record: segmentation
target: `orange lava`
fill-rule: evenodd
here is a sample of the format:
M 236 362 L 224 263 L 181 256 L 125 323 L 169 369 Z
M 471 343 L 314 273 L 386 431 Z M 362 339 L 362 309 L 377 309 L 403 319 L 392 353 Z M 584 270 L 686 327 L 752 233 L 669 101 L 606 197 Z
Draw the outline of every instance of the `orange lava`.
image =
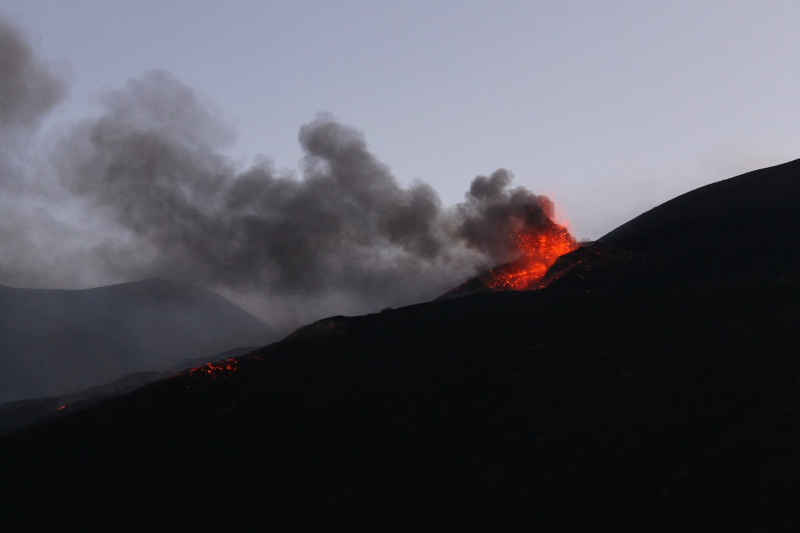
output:
M 189 370 L 189 375 L 193 377 L 205 374 L 212 380 L 228 377 L 236 371 L 238 367 L 238 363 L 235 359 L 229 358 L 217 363 L 207 363 L 201 366 Z
M 487 278 L 483 280 L 485 285 L 494 290 L 522 290 L 535 288 L 558 257 L 572 251 L 577 248 L 577 243 L 565 226 L 554 223 L 547 230 L 537 233 L 524 233 L 517 231 L 514 236 L 523 255 L 518 259 L 506 265 L 492 270 Z

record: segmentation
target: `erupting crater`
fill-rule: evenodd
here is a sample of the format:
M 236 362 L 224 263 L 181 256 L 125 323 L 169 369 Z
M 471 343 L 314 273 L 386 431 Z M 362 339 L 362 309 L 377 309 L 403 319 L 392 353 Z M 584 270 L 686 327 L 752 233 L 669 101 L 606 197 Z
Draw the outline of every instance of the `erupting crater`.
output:
M 449 291 L 435 299 L 443 300 L 480 292 L 515 291 L 537 289 L 543 286 L 546 275 L 557 259 L 581 247 L 568 229 L 568 222 L 560 223 L 553 219 L 554 206 L 544 218 L 544 223 L 540 218 L 531 224 L 523 223 L 511 233 L 511 241 L 519 255 L 516 259 L 495 267 Z
M 513 261 L 492 269 L 480 277 L 480 281 L 491 290 L 523 290 L 536 288 L 544 277 L 547 271 L 559 257 L 576 249 L 578 245 L 566 227 L 553 222 L 545 231 L 526 233 L 522 231 L 517 231 L 514 236 L 522 255 Z

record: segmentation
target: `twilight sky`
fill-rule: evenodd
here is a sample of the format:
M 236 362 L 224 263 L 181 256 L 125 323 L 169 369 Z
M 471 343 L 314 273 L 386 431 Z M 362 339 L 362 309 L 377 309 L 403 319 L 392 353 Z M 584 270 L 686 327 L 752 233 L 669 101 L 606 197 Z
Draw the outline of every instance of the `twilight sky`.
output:
M 554 198 L 578 238 L 595 239 L 634 216 L 684 191 L 750 170 L 800 157 L 800 3 L 793 1 L 484 1 L 225 1 L 3 0 L 0 14 L 21 30 L 36 52 L 66 82 L 67 94 L 39 131 L 44 140 L 70 128 L 76 121 L 100 115 L 103 95 L 156 67 L 195 91 L 204 106 L 218 112 L 237 137 L 221 150 L 245 167 L 261 155 L 273 160 L 276 173 L 298 170 L 303 152 L 297 132 L 323 112 L 363 133 L 369 150 L 405 188 L 418 179 L 432 186 L 446 207 L 463 201 L 473 177 L 504 168 L 514 173 L 514 184 Z
M 56 62 L 70 80 L 70 95 L 54 118 L 64 120 L 91 114 L 96 95 L 154 67 L 168 70 L 219 108 L 239 134 L 233 151 L 247 162 L 256 154 L 268 155 L 279 168 L 295 168 L 300 157 L 297 130 L 322 110 L 363 131 L 370 148 L 404 184 L 417 177 L 431 184 L 448 204 L 461 200 L 469 179 L 500 167 L 511 169 L 519 185 L 555 196 L 579 237 L 596 238 L 634 215 L 685 190 L 743 171 L 800 157 L 800 3 L 793 1 L 664 1 L 660 2 L 556 1 L 406 1 L 219 1 L 3 0 L 5 15 L 25 29 L 42 56 Z

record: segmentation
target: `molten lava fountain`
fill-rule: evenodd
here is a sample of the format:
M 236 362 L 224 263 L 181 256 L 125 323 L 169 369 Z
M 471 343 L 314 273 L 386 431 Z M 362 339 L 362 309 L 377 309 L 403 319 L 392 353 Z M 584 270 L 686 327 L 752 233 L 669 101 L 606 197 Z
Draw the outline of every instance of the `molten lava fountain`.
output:
M 484 285 L 493 290 L 523 290 L 537 288 L 548 270 L 559 257 L 577 248 L 577 244 L 567 228 L 567 223 L 561 224 L 549 219 L 548 227 L 534 229 L 524 228 L 516 230 L 513 237 L 522 255 L 514 260 L 491 270 L 480 278 Z

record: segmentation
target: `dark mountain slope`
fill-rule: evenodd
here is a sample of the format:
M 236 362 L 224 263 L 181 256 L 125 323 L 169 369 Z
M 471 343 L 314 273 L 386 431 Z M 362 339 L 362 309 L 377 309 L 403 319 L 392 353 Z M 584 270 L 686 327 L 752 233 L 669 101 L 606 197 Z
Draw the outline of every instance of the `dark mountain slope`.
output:
M 266 525 L 275 529 L 458 530 L 526 530 L 532 527 L 592 530 L 608 527 L 657 526 L 666 516 L 680 525 L 697 520 L 666 500 L 664 490 L 689 473 L 713 489 L 700 492 L 701 518 L 729 526 L 727 499 L 713 500 L 721 488 L 702 471 L 728 442 L 750 431 L 760 438 L 759 422 L 799 401 L 797 329 L 780 326 L 800 314 L 800 295 L 795 287 L 773 287 L 738 296 L 703 294 L 696 299 L 662 297 L 656 302 L 619 294 L 565 301 L 540 292 L 480 295 L 357 318 L 326 320 L 239 363 L 235 373 L 212 380 L 202 372 L 157 383 L 128 396 L 0 440 L 1 503 L 12 526 L 76 524 L 91 530 L 150 527 Z M 776 491 L 768 482 L 742 489 L 739 500 Z M 751 522 L 761 520 L 768 508 L 749 508 Z M 783 461 L 775 468 L 790 477 L 800 472 L 787 472 Z
M 43 290 L 0 287 L 0 401 L 64 394 L 111 381 L 127 373 L 167 369 L 185 359 L 212 355 L 237 346 L 264 345 L 277 339 L 276 333 L 263 323 L 212 291 L 181 283 L 154 279 L 86 290 Z
M 800 159 L 780 165 L 752 172 L 697 189 L 675 198 L 631 220 L 599 239 L 603 243 L 634 252 L 645 252 L 659 268 L 659 275 L 705 284 L 711 283 L 718 286 L 747 285 L 758 280 L 775 280 L 777 276 L 800 273 L 800 211 L 797 207 L 800 196 Z
M 582 251 L 543 291 L 479 294 L 353 318 L 335 317 L 307 326 L 284 340 L 212 371 L 195 371 L 145 387 L 129 395 L 0 439 L 0 519 L 9 530 L 78 527 L 88 530 L 197 529 L 432 531 L 622 531 L 795 530 L 799 527 L 800 463 L 795 456 L 800 433 L 800 286 L 793 280 L 796 264 L 772 261 L 774 276 L 756 276 L 740 286 L 686 284 L 684 276 L 663 276 L 666 263 L 652 258 L 669 250 L 673 258 L 690 258 L 706 252 L 676 246 L 637 248 L 626 253 L 615 241 L 604 253 Z M 756 271 L 759 245 L 723 232 L 716 235 L 725 262 L 734 256 Z M 752 220 L 764 229 L 783 223 L 773 209 Z M 696 276 L 712 278 L 717 267 L 707 260 L 693 262 Z M 799 198 L 789 188 L 781 201 L 796 204 Z M 796 166 L 784 165 L 780 172 L 796 175 Z

